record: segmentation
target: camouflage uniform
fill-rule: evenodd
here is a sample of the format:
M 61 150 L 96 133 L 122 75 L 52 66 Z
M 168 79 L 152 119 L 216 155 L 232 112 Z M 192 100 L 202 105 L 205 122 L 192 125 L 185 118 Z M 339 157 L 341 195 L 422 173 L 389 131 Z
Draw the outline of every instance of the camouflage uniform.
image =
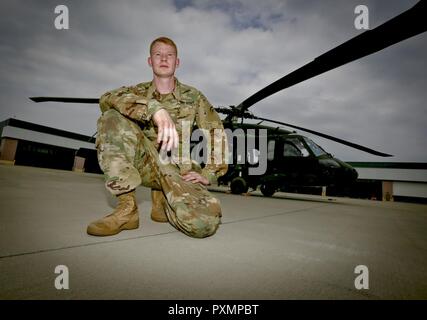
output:
M 102 115 L 98 121 L 98 133 L 96 141 L 100 166 L 105 174 L 106 187 L 113 195 L 119 195 L 134 189 L 141 184 L 146 187 L 162 191 L 166 205 L 165 211 L 169 221 L 174 227 L 192 237 L 204 237 L 214 234 L 220 222 L 221 212 L 220 204 L 201 183 L 185 182 L 180 176 L 190 171 L 197 171 L 208 179 L 210 183 L 215 183 L 217 178 L 226 173 L 227 167 L 225 160 L 218 164 L 213 161 L 215 154 L 211 153 L 212 161 L 203 168 L 193 162 L 181 163 L 163 163 L 159 158 L 157 139 L 157 129 L 152 120 L 152 115 L 161 108 L 166 109 L 175 123 L 178 134 L 182 136 L 182 121 L 188 121 L 201 129 L 208 129 L 213 139 L 214 129 L 224 129 L 221 120 L 211 105 L 201 92 L 176 80 L 175 91 L 167 95 L 160 95 L 152 82 L 148 82 L 129 87 L 122 87 L 105 93 L 100 100 Z M 224 160 L 226 156 L 226 143 L 224 138 L 222 154 Z M 182 153 L 182 138 L 179 142 L 179 149 Z

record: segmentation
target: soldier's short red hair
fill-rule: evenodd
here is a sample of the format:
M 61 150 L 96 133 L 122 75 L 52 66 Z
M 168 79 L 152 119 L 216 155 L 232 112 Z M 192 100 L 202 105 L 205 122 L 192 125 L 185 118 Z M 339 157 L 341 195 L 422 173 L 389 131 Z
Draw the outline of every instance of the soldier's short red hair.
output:
M 175 45 L 174 41 L 169 38 L 165 37 L 161 36 L 163 37 L 156 38 L 158 39 L 153 40 L 150 46 L 150 55 L 152 52 L 153 46 L 158 42 L 166 44 L 171 46 L 175 49 L 176 55 L 178 55 L 176 43 Z

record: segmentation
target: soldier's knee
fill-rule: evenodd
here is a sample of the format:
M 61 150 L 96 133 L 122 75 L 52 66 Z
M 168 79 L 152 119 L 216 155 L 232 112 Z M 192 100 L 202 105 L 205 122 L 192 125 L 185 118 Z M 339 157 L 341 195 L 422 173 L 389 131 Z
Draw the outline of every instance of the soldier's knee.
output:
M 98 133 L 103 132 L 107 134 L 114 135 L 120 134 L 124 132 L 134 132 L 137 126 L 133 121 L 127 118 L 115 109 L 110 109 L 103 113 L 99 119 L 97 123 L 98 129 Z
M 98 122 L 98 129 L 103 129 L 101 128 L 108 127 L 109 130 L 117 128 L 117 123 L 118 123 L 122 120 L 121 117 L 123 117 L 119 112 L 113 109 L 110 109 L 105 112 L 99 117 Z
M 219 217 L 213 217 L 215 216 L 209 217 L 203 216 L 183 223 L 183 228 L 188 236 L 196 238 L 205 238 L 211 236 L 216 233 L 219 225 L 220 221 Z
M 107 150 L 109 152 L 116 152 L 128 154 L 133 158 L 136 150 L 139 138 L 141 134 L 139 127 L 133 122 L 122 115 L 117 111 L 113 109 L 110 109 L 101 116 L 98 121 L 98 132 L 96 140 L 96 146 L 99 151 Z

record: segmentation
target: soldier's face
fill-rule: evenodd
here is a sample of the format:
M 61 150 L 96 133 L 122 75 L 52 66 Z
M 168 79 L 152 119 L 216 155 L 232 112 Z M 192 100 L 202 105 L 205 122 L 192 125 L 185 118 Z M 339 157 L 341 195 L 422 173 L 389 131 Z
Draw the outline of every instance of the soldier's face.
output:
M 174 47 L 164 43 L 156 42 L 153 47 L 148 60 L 149 65 L 152 69 L 154 74 L 159 77 L 170 77 L 174 75 L 176 69 L 179 65 L 179 60 L 177 57 Z

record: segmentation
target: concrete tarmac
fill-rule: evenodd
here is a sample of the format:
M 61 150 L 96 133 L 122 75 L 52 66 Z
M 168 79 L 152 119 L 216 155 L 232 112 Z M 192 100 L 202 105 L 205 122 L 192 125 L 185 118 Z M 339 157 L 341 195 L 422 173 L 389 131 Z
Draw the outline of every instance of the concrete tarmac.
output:
M 213 188 L 215 196 L 221 201 L 223 210 L 222 225 L 214 236 L 203 239 L 192 239 L 177 231 L 167 223 L 156 223 L 150 220 L 150 190 L 142 187 L 136 190 L 142 226 L 137 230 L 125 231 L 110 237 L 94 237 L 86 234 L 86 224 L 111 212 L 115 199 L 106 192 L 101 175 L 27 167 L 0 165 L 0 299 L 427 299 L 427 205 L 296 195 L 279 193 L 272 198 L 265 198 L 255 191 L 249 196 L 227 194 L 220 188 Z M 57 289 L 54 284 L 67 274 L 54 270 L 59 264 L 68 267 L 68 289 Z

